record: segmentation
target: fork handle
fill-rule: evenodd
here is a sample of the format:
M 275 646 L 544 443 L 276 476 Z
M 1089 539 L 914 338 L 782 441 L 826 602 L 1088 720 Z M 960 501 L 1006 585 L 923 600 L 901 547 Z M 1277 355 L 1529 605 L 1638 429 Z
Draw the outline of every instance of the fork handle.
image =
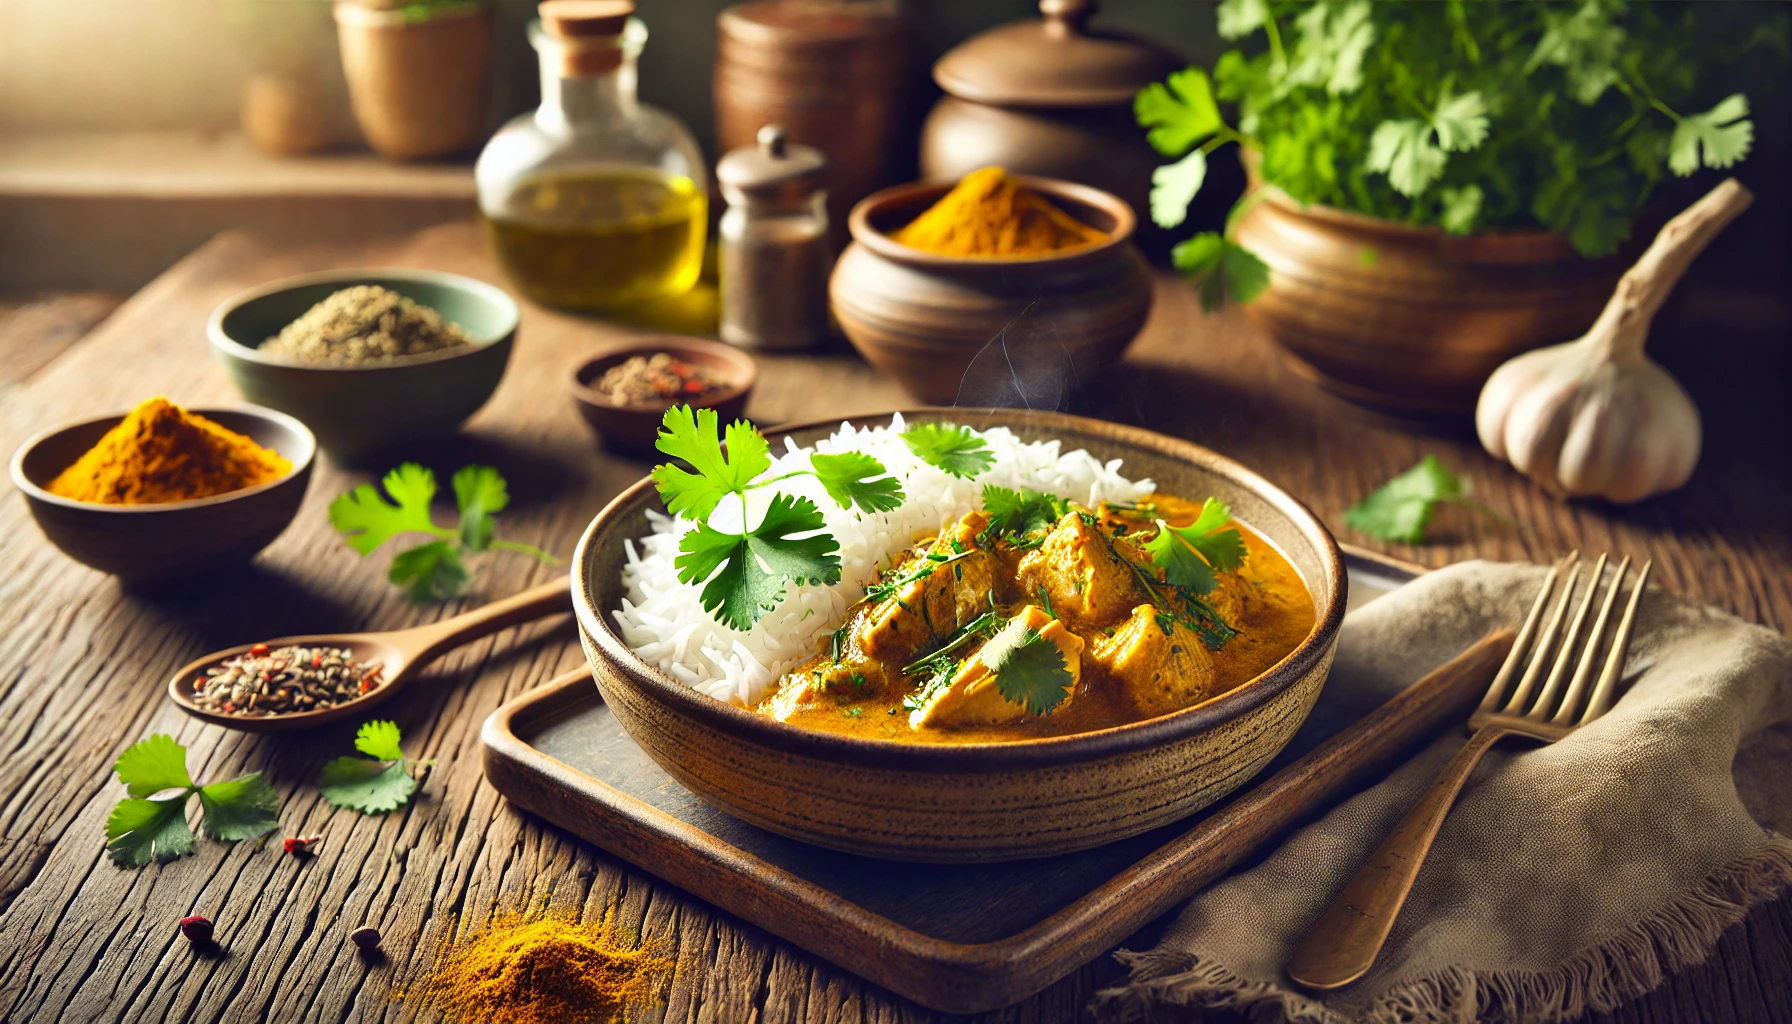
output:
M 1489 726 L 1476 731 L 1389 835 L 1370 856 L 1302 941 L 1289 964 L 1288 974 L 1295 982 L 1310 989 L 1335 989 L 1354 982 L 1368 972 L 1384 944 L 1448 812 L 1479 760 L 1499 739 L 1512 733 L 1503 727 Z

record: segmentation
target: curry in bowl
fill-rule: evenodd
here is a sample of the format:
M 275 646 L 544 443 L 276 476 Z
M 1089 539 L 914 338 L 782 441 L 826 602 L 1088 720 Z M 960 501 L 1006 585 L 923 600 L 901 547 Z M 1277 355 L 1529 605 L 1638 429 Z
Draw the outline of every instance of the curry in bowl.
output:
M 1314 605 L 1293 566 L 1259 535 L 1232 521 L 1222 503 L 1155 494 L 1140 504 L 1103 502 L 1094 510 L 1038 492 L 996 490 L 984 509 L 967 513 L 946 531 L 922 541 L 871 584 L 844 624 L 830 634 L 814 657 L 786 675 L 755 711 L 806 728 L 876 739 L 944 743 L 992 742 L 1093 731 L 1151 718 L 1201 703 L 1255 677 L 1291 651 L 1314 627 Z

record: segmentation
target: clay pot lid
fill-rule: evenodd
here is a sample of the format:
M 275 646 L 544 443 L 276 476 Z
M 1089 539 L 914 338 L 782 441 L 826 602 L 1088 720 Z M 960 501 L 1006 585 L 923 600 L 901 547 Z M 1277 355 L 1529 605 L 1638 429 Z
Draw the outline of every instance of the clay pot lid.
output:
M 752 197 L 798 200 L 808 197 L 824 184 L 827 168 L 827 158 L 819 149 L 789 142 L 785 131 L 777 125 L 765 125 L 758 130 L 756 144 L 731 150 L 717 163 L 717 183 L 725 189 L 736 189 Z
M 978 34 L 942 56 L 933 67 L 933 79 L 947 93 L 972 102 L 1011 107 L 1085 107 L 1129 104 L 1141 88 L 1186 65 L 1183 59 L 1156 44 L 1123 32 L 1088 28 L 1087 22 L 1097 9 L 1096 0 L 1040 0 L 1043 20 L 1015 22 Z
M 538 13 L 543 29 L 551 36 L 561 39 L 614 36 L 621 35 L 635 10 L 634 0 L 544 0 L 538 6 Z

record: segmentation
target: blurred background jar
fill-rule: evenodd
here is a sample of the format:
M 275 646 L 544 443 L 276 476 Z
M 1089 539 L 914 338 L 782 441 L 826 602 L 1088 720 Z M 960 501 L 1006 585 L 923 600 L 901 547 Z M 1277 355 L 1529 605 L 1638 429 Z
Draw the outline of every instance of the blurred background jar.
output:
M 616 310 L 684 293 L 697 281 L 702 265 L 708 221 L 708 184 L 703 157 L 687 128 L 673 116 L 636 100 L 636 64 L 648 35 L 630 0 L 545 0 L 528 30 L 541 64 L 542 101 L 538 110 L 511 120 L 490 140 L 477 161 L 475 175 L 481 218 L 495 259 L 518 291 L 542 305 L 589 311 Z
M 720 338 L 741 347 L 785 350 L 811 347 L 827 336 L 827 281 L 832 262 L 826 189 L 827 159 L 818 149 L 790 143 L 781 127 L 769 124 L 758 131 L 756 144 L 728 152 L 717 165 L 717 180 L 728 207 L 720 221 Z

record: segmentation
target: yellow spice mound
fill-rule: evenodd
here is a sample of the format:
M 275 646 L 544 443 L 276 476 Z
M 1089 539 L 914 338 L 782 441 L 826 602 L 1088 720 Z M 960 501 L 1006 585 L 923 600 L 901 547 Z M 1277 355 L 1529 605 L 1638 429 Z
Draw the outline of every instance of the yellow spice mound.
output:
M 1088 247 L 1107 240 L 1107 235 L 1067 215 L 1039 193 L 1020 184 L 1000 167 L 987 167 L 968 174 L 940 200 L 893 236 L 899 243 L 928 252 L 956 256 L 1026 258 Z
M 192 413 L 160 396 L 144 401 L 47 486 L 50 493 L 74 500 L 94 503 L 134 505 L 167 503 L 213 496 L 277 480 L 292 470 L 290 461 L 245 437 Z

